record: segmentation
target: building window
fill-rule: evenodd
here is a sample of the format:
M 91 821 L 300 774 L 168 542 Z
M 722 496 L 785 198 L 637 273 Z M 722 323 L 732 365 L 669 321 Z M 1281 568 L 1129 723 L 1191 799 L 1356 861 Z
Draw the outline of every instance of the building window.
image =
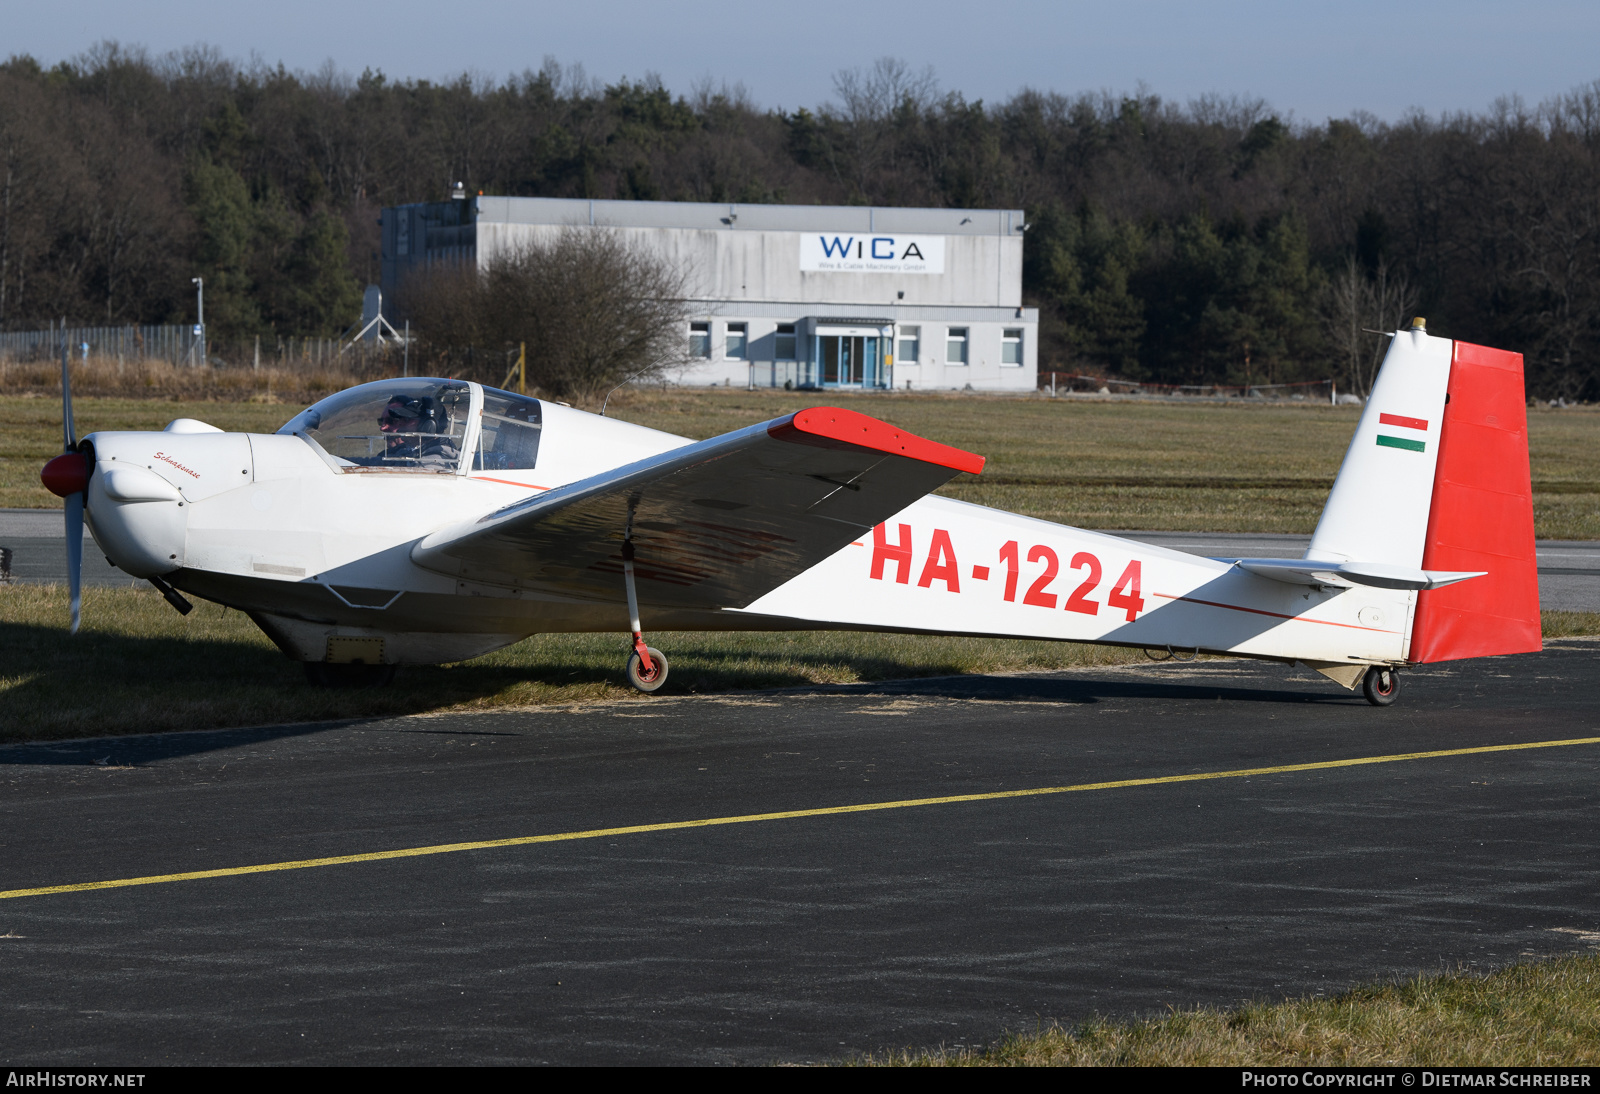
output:
M 740 360 L 746 357 L 747 334 L 747 324 L 743 323 L 727 323 L 724 355 L 725 359 Z
M 1008 366 L 1021 366 L 1023 362 L 1023 330 L 1019 328 L 1005 328 L 1003 332 L 1002 343 L 1001 364 Z
M 795 360 L 797 355 L 797 345 L 795 324 L 778 324 L 774 341 L 774 359 L 784 361 Z
M 946 360 L 948 364 L 964 365 L 968 363 L 967 345 L 968 341 L 968 328 L 947 328 L 947 347 Z
M 689 357 L 703 359 L 710 357 L 710 322 L 692 322 L 690 326 L 689 341 Z
M 902 363 L 913 364 L 917 362 L 919 353 L 920 331 L 920 326 L 906 326 L 899 329 L 897 355 L 896 360 Z

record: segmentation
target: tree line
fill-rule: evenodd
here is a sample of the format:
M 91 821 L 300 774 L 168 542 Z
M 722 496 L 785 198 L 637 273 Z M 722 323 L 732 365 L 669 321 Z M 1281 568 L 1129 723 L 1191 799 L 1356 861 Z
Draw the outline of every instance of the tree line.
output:
M 444 83 L 235 63 L 206 47 L 159 56 L 107 42 L 52 68 L 20 55 L 0 65 L 0 329 L 25 329 L 63 318 L 82 323 L 193 321 L 193 276 L 204 276 L 208 325 L 218 339 L 338 333 L 359 315 L 361 285 L 377 279 L 381 207 L 447 197 L 451 183 L 502 195 L 1025 209 L 1024 298 L 1041 309 L 1040 368 L 1178 383 L 1269 383 L 1336 375 L 1343 386 L 1365 387 L 1383 350 L 1379 334 L 1423 314 L 1433 332 L 1525 352 L 1531 389 L 1546 397 L 1600 398 L 1600 81 L 1534 106 L 1507 99 L 1482 112 L 1383 120 L 1367 115 L 1296 125 L 1258 99 L 1207 97 L 1178 105 L 1149 92 L 1068 95 L 1028 89 L 994 105 L 968 99 L 896 59 L 836 75 L 832 99 L 813 108 L 758 109 L 741 89 L 704 83 L 682 96 L 652 78 L 605 85 L 552 61 L 500 82 L 467 75 Z

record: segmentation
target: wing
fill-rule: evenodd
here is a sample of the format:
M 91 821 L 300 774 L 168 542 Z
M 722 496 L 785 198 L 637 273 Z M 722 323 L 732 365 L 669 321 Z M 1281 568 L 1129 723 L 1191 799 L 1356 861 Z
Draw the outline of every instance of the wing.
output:
M 512 504 L 480 519 L 447 527 L 417 542 L 411 557 L 421 566 L 458 577 L 585 599 L 617 600 L 623 596 L 621 547 L 631 528 L 640 601 L 656 605 L 689 608 L 740 608 L 818 563 L 961 472 L 979 472 L 983 457 L 925 439 L 854 411 L 821 406 L 664 453 Z

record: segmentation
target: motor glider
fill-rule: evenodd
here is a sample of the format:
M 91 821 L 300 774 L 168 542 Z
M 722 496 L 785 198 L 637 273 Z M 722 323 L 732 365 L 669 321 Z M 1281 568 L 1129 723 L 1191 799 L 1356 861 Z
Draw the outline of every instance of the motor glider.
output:
M 699 442 L 470 382 L 441 378 L 396 378 L 358 385 L 305 408 L 274 434 L 229 433 L 187 418 L 156 432 L 102 431 L 77 439 L 63 354 L 64 452 L 42 470 L 44 485 L 64 499 L 73 631 L 79 627 L 82 527 L 114 566 L 149 581 L 181 612 L 192 595 L 244 611 L 317 684 L 383 683 L 399 664 L 464 661 L 538 633 L 626 631 L 632 639 L 625 672 L 636 689 L 653 692 L 667 680 L 668 659 L 645 641 L 646 631 L 839 629 L 1049 639 L 1301 662 L 1380 706 L 1394 702 L 1403 666 L 1542 648 L 1521 355 L 1429 336 L 1420 321 L 1393 340 L 1304 558 L 1206 558 L 933 495 L 956 474 L 980 474 L 985 459 L 850 410 L 818 406 Z

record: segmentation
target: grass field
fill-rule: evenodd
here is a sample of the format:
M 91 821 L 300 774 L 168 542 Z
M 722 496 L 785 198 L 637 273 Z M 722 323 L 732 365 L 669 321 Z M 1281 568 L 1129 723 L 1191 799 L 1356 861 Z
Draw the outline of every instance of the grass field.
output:
M 1084 528 L 1311 533 L 1358 418 L 1358 408 L 1109 402 L 1044 398 L 935 395 L 700 391 L 627 392 L 612 402 L 614 416 L 700 440 L 822 401 L 870 413 L 926 436 L 984 454 L 990 460 L 982 476 L 961 476 L 941 490 L 942 494 Z M 1600 539 L 1600 410 L 1535 408 L 1530 411 L 1530 441 L 1535 487 L 1536 532 L 1541 538 Z M 45 397 L 0 396 L 0 507 L 55 507 L 60 503 L 38 483 L 38 468 L 60 450 L 59 402 Z M 272 431 L 299 407 L 259 402 L 195 402 L 94 398 L 75 401 L 79 430 L 159 428 L 174 417 L 196 417 L 228 430 Z
M 1232 1009 L 1196 1008 L 1145 1021 L 1091 1021 L 1071 1030 L 1055 1027 L 1009 1037 L 990 1048 L 891 1054 L 848 1061 L 853 1064 L 903 1066 L 1442 1066 L 1594 1066 L 1600 1063 L 1600 955 L 1581 955 L 1519 965 L 1486 975 L 1448 974 L 1364 987 L 1327 999 L 1304 999 Z

